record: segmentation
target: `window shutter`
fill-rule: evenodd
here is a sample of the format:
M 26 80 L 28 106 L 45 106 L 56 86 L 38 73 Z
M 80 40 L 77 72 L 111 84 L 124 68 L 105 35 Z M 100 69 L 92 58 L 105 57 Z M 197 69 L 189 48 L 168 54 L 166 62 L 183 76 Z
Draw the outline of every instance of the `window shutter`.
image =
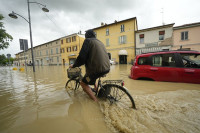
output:
M 118 44 L 120 44 L 120 35 L 118 38 Z
M 181 32 L 181 40 L 184 40 L 184 32 Z
M 188 32 L 185 32 L 185 40 L 188 40 Z
M 124 35 L 124 44 L 128 43 L 127 42 L 127 37 L 128 36 Z

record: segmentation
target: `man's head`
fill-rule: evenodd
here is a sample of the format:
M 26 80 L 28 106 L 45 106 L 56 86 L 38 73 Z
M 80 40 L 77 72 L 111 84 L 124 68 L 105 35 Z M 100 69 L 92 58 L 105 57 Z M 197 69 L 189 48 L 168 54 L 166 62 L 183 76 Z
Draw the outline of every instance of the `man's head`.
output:
M 96 38 L 95 32 L 91 29 L 89 30 L 87 30 L 85 34 L 85 38 Z

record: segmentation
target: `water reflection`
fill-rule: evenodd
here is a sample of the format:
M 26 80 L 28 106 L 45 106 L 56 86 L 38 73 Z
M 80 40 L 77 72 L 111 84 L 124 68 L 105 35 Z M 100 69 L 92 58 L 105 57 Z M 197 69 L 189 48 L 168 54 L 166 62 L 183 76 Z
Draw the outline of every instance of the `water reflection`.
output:
M 4 67 L 0 67 L 0 132 L 29 132 L 38 133 L 49 132 L 49 133 L 60 132 L 132 132 L 200 132 L 199 124 L 200 126 L 200 85 L 196 84 L 175 83 L 165 82 L 141 81 L 133 80 L 128 78 L 130 71 L 131 65 L 111 65 L 111 71 L 105 79 L 121 79 L 125 81 L 125 86 L 128 88 L 136 103 L 138 110 L 128 110 L 108 104 L 107 102 L 101 100 L 97 103 L 93 102 L 82 90 L 74 95 L 69 95 L 64 87 L 67 80 L 66 71 L 67 67 L 61 66 L 36 66 L 36 73 L 32 73 L 32 67 L 27 67 L 27 70 L 23 71 L 13 71 L 12 68 Z

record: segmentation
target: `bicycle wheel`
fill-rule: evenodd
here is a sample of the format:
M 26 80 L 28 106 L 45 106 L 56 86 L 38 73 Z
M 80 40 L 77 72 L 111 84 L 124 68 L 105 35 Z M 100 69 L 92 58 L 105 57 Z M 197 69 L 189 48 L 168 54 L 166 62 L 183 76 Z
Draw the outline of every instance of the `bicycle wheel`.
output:
M 132 108 L 136 109 L 135 103 L 132 97 L 128 91 L 128 90 L 121 86 L 114 84 L 105 84 L 107 85 L 103 85 L 102 88 L 104 89 L 104 93 L 105 97 L 109 100 L 111 104 L 114 103 L 116 103 L 116 105 L 121 107 L 124 108 Z
M 74 91 L 78 89 L 80 85 L 79 81 L 78 81 L 74 79 L 69 79 L 71 80 L 68 80 L 65 87 L 67 91 Z

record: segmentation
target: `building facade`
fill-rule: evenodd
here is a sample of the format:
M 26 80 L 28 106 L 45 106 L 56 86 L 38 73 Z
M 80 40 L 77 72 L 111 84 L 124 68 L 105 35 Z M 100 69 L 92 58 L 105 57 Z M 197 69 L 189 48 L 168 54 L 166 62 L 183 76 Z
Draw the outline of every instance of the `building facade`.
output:
M 60 39 L 61 49 L 61 56 L 62 64 L 65 65 L 74 64 L 75 61 L 79 53 L 85 39 L 84 35 L 75 33 L 76 34 L 72 34 L 67 36 Z
M 52 41 L 33 47 L 34 61 L 34 62 L 36 66 L 51 65 L 61 65 L 61 61 L 60 46 L 60 39 L 57 39 Z M 17 65 L 24 66 L 25 64 L 30 65 L 32 64 L 32 59 L 31 48 L 30 48 L 24 52 L 23 51 L 16 54 L 15 53 L 16 58 L 15 63 Z
M 173 44 L 172 36 L 173 34 L 173 27 L 174 23 L 172 24 L 165 25 L 149 28 L 136 31 L 136 55 L 144 53 L 160 51 L 167 50 L 171 50 L 171 48 Z
M 200 32 L 200 22 L 196 23 L 188 24 L 180 26 L 179 26 L 172 28 L 174 29 L 173 36 L 173 40 L 174 44 L 172 49 L 175 50 L 180 49 L 193 50 L 200 51 L 200 36 L 199 38 Z
M 137 20 L 135 16 L 134 18 L 132 18 L 120 21 L 115 21 L 114 23 L 108 24 L 101 23 L 101 26 L 93 29 L 96 34 L 97 38 L 98 39 L 102 42 L 103 42 L 106 47 L 108 54 L 110 59 L 120 64 L 123 64 L 132 63 L 135 56 L 135 32 L 137 29 Z
M 51 41 L 38 46 L 34 47 L 34 59 L 35 59 L 34 61 L 36 66 L 51 65 L 61 65 L 61 61 L 60 46 L 60 39 L 56 39 L 56 40 Z

